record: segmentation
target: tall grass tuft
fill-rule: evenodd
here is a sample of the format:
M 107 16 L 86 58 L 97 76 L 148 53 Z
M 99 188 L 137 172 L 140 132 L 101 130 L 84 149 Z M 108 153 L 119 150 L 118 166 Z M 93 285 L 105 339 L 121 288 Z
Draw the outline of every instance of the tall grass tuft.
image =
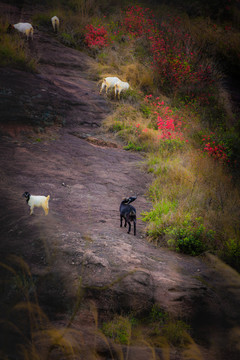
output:
M 4 67 L 8 66 L 27 71 L 33 72 L 37 71 L 37 61 L 31 54 L 26 39 L 21 36 L 22 35 L 17 33 L 11 34 L 6 33 L 7 28 L 7 24 L 4 20 L 0 18 L 0 38 L 1 36 L 0 45 L 0 67 Z
M 15 356 L 20 359 L 29 360 L 44 360 L 52 358 L 73 359 L 82 354 L 83 344 L 82 335 L 81 331 L 74 329 L 70 320 L 69 326 L 62 327 L 53 325 L 39 304 L 33 277 L 27 264 L 20 258 L 12 255 L 9 259 L 9 263 L 5 262 L 0 262 L 1 271 L 4 270 L 8 281 L 8 288 L 3 289 L 5 293 L 14 290 L 15 294 L 15 304 L 9 304 L 12 308 L 5 308 L 5 319 L 1 319 L 1 328 L 2 334 L 9 333 L 16 343 L 11 350 L 6 348 L 5 351 L 15 352 Z M 8 354 L 5 352 L 5 358 L 8 359 Z M 3 294 L 6 296 L 9 294 Z
M 149 158 L 149 164 L 152 169 L 153 159 L 156 158 L 153 171 L 156 175 L 156 178 L 149 190 L 149 194 L 152 199 L 154 206 L 152 211 L 145 215 L 144 220 L 148 222 L 148 231 L 151 239 L 158 239 L 163 244 L 167 244 L 168 239 L 172 239 L 171 244 L 183 237 L 197 243 L 197 239 L 201 234 L 201 239 L 202 245 L 199 250 L 211 249 L 220 251 L 225 248 L 225 244 L 229 239 L 238 237 L 238 229 L 237 220 L 240 214 L 239 203 L 240 197 L 238 189 L 231 184 L 231 178 L 225 172 L 223 168 L 210 159 L 203 156 L 196 151 L 178 153 L 173 158 L 153 155 Z M 165 212 L 164 208 L 167 200 L 168 205 Z M 200 223 L 197 219 L 201 219 Z

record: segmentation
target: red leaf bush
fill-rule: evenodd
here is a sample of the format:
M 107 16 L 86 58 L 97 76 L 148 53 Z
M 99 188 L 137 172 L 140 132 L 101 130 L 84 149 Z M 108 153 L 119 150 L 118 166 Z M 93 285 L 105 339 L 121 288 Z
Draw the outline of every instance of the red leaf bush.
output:
M 122 27 L 126 32 L 134 37 L 140 37 L 146 35 L 151 32 L 154 29 L 156 22 L 154 19 L 154 15 L 150 9 L 146 8 L 145 9 L 137 5 L 129 7 L 123 15 L 123 21 L 121 25 Z
M 91 24 L 86 26 L 85 42 L 88 48 L 95 48 L 100 49 L 109 46 L 110 42 L 109 36 L 107 31 L 104 27 L 104 26 L 95 27 Z
M 159 139 L 166 140 L 176 139 L 184 142 L 184 137 L 182 131 L 183 124 L 183 120 L 167 106 L 163 102 L 160 102 L 158 96 L 156 99 L 151 95 L 146 95 L 144 100 L 147 104 L 151 106 L 152 112 L 156 117 L 156 122 L 157 128 L 159 132 Z
M 202 151 L 215 159 L 215 160 L 225 164 L 229 163 L 230 161 L 228 153 L 228 149 L 226 145 L 218 140 L 214 133 L 212 133 L 209 135 L 203 136 L 202 139 L 203 150 Z
M 171 93 L 182 92 L 188 95 L 188 98 L 193 98 L 197 96 L 201 97 L 205 99 L 209 88 L 214 82 L 213 70 L 210 64 L 204 64 L 201 60 L 201 52 L 197 47 L 189 34 L 185 32 L 180 17 L 174 17 L 169 15 L 166 20 L 159 24 L 152 13 L 148 8 L 145 9 L 139 6 L 131 6 L 125 12 L 121 26 L 129 35 L 135 38 L 146 37 L 149 44 L 149 52 L 152 59 L 152 66 L 155 71 L 160 87 L 166 92 Z

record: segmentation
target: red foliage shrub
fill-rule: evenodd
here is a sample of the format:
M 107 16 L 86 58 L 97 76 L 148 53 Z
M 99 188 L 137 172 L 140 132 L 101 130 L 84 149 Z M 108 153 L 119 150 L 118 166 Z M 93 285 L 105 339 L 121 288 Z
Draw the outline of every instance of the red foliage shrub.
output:
M 149 10 L 151 9 L 145 8 L 145 9 L 137 5 L 136 6 L 132 6 L 128 8 L 123 16 L 124 16 L 123 21 L 121 25 L 124 28 L 127 33 L 135 37 L 140 37 L 147 34 L 147 33 L 151 32 L 155 25 L 155 22 L 154 17 L 152 11 Z
M 156 121 L 157 127 L 159 131 L 159 138 L 163 140 L 168 139 L 176 139 L 182 141 L 184 141 L 182 130 L 183 122 L 181 118 L 171 110 L 168 106 L 165 106 L 163 100 L 161 103 L 158 98 L 154 99 L 151 95 L 146 95 L 144 100 L 152 107 L 152 111 L 156 116 Z
M 183 29 L 180 18 L 169 15 L 166 21 L 162 21 L 159 25 L 151 11 L 147 8 L 145 9 L 139 6 L 131 6 L 126 11 L 121 25 L 127 33 L 134 37 L 138 38 L 144 36 L 148 39 L 150 46 L 149 50 L 152 57 L 152 66 L 156 72 L 160 86 L 169 92 L 182 91 L 187 94 L 192 98 L 196 96 L 204 94 L 205 99 L 207 87 L 213 83 L 213 70 L 210 65 L 205 65 L 201 64 L 201 55 L 199 49 L 197 49 L 192 38 Z M 196 88 L 198 89 L 195 95 Z
M 226 146 L 226 145 L 221 142 L 220 143 L 214 133 L 212 133 L 209 135 L 203 136 L 202 141 L 203 147 L 204 145 L 203 151 L 216 160 L 224 164 L 226 164 L 230 162 L 228 154 L 228 150 Z
M 106 29 L 103 27 L 105 26 L 95 27 L 91 24 L 86 26 L 85 42 L 87 46 L 87 47 L 92 48 L 98 48 L 98 49 L 109 46 L 110 42 L 109 36 Z

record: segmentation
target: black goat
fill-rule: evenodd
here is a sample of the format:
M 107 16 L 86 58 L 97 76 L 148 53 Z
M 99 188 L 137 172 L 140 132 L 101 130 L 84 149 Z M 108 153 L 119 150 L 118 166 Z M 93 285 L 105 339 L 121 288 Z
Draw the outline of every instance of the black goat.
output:
M 122 227 L 122 221 L 124 218 L 125 222 L 124 226 L 126 227 L 128 223 L 129 227 L 128 230 L 128 234 L 130 233 L 131 229 L 131 222 L 133 222 L 134 226 L 134 235 L 136 235 L 136 210 L 132 205 L 128 205 L 135 200 L 136 200 L 137 196 L 131 196 L 133 197 L 126 198 L 121 202 L 120 207 L 120 227 Z

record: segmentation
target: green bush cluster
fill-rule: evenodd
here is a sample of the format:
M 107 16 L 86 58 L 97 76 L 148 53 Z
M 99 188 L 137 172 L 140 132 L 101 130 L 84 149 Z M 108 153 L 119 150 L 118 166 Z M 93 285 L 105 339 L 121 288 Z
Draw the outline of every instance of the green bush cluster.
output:
M 143 338 L 147 342 L 149 337 L 156 340 L 151 341 L 151 343 L 157 346 L 162 346 L 163 342 L 175 347 L 181 348 L 189 342 L 191 338 L 190 335 L 190 327 L 186 322 L 181 319 L 173 318 L 157 304 L 154 304 L 150 310 L 144 315 L 138 316 L 137 318 L 132 315 L 127 316 L 115 315 L 111 321 L 105 322 L 102 324 L 101 329 L 104 335 L 112 339 L 116 344 L 131 345 Z
M 157 241 L 157 243 L 161 243 L 166 242 L 162 239 L 164 239 L 165 222 L 163 218 L 163 216 L 174 210 L 176 208 L 177 204 L 176 202 L 172 202 L 167 200 L 162 200 L 164 201 L 155 202 L 152 209 L 148 212 L 142 213 L 142 219 L 143 221 L 148 223 L 147 230 L 147 235 L 148 235 L 150 239 Z
M 181 320 L 177 320 L 175 321 L 171 321 L 164 325 L 162 331 L 163 334 L 171 345 L 178 347 L 182 347 L 187 344 L 189 343 L 190 339 L 188 332 L 190 330 L 190 326 L 183 321 Z
M 235 239 L 230 239 L 225 243 L 224 248 L 222 253 L 222 257 L 226 262 L 227 263 L 232 266 L 238 271 L 240 272 L 240 239 L 234 238 Z
M 146 118 L 150 117 L 151 113 L 152 113 L 152 109 L 147 105 L 145 104 L 141 104 L 140 106 L 140 110 Z
M 148 222 L 148 236 L 162 243 L 179 252 L 194 256 L 199 255 L 209 249 L 214 250 L 214 231 L 205 229 L 207 228 L 202 223 L 202 218 L 197 218 L 193 221 L 188 219 L 179 224 L 169 225 L 165 217 L 170 211 L 172 212 L 176 208 L 177 204 L 173 202 L 165 201 L 164 203 L 156 202 L 151 211 L 142 214 L 142 220 Z
M 163 202 L 158 202 L 154 205 L 153 209 L 146 213 L 142 213 L 143 217 L 142 220 L 148 222 L 152 221 L 153 222 L 157 222 L 161 223 L 162 217 L 162 215 L 167 214 L 168 214 L 169 211 L 174 210 L 177 204 L 175 203 L 177 202 L 173 202 L 166 200 L 161 201 Z
M 187 323 L 181 319 L 173 318 L 157 304 L 154 304 L 152 308 L 148 317 L 148 324 L 152 329 L 152 335 L 163 336 L 169 345 L 177 347 L 184 347 L 189 341 L 190 337 L 189 333 L 191 329 Z
M 103 323 L 102 328 L 102 332 L 108 337 L 109 337 L 114 340 L 115 343 L 127 345 L 130 343 L 131 333 L 131 323 L 129 319 L 129 318 L 121 316 L 115 316 L 112 321 L 105 323 Z
M 152 308 L 151 309 L 149 317 L 150 322 L 157 322 L 161 324 L 162 325 L 168 321 L 169 320 L 169 316 L 158 304 L 154 304 Z
M 170 247 L 175 248 L 176 251 L 180 252 L 194 256 L 199 255 L 205 251 L 209 248 L 214 239 L 214 233 L 211 229 L 207 231 L 205 227 L 201 222 L 201 218 L 199 218 L 194 221 L 188 220 L 184 221 L 181 225 L 177 226 L 171 226 L 164 230 L 164 232 L 167 236 L 168 239 L 167 242 Z
M 130 141 L 127 145 L 122 148 L 125 150 L 130 150 L 137 151 L 141 151 L 143 150 L 142 146 L 139 145 L 135 143 Z

